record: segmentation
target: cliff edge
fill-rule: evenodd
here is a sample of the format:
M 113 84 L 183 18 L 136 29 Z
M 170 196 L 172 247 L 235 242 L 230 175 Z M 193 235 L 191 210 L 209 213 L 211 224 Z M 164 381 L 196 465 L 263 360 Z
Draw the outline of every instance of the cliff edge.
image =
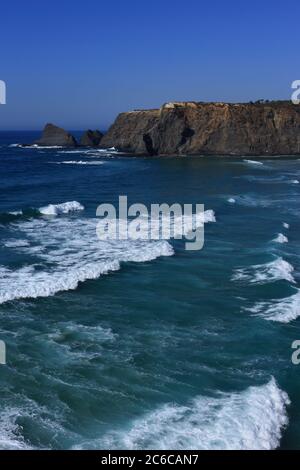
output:
M 253 103 L 233 103 L 173 102 L 164 104 L 160 109 L 131 111 L 126 113 L 121 113 L 101 141 L 101 148 L 113 147 L 129 153 L 149 155 L 249 155 L 259 155 L 263 156 L 272 155 L 293 155 L 300 154 L 300 106 L 284 101 L 260 102 Z

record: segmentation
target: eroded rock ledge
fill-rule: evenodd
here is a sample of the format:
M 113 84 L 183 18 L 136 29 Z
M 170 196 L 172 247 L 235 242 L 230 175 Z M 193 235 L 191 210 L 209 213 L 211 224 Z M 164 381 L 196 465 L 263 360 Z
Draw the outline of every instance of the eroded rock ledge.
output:
M 229 103 L 179 102 L 166 103 L 159 109 L 133 111 L 119 114 L 116 120 L 102 139 L 100 145 L 105 148 L 113 147 L 129 153 L 149 155 L 170 155 L 174 154 L 185 155 L 263 155 L 293 155 L 300 154 L 300 105 L 294 105 L 290 102 L 280 101 L 235 104 Z

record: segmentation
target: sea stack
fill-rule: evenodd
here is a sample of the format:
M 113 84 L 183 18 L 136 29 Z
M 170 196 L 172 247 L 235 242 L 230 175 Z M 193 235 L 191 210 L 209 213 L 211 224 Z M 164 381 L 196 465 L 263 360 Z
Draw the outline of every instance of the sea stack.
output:
M 83 134 L 80 140 L 80 145 L 88 147 L 94 147 L 99 145 L 103 135 L 99 130 L 95 130 L 95 131 L 89 129 Z
M 40 139 L 33 143 L 40 146 L 54 146 L 69 147 L 73 147 L 77 146 L 76 139 L 69 133 L 63 129 L 52 124 L 48 123 L 44 128 L 42 135 Z
M 249 156 L 296 155 L 300 154 L 300 106 L 286 101 L 275 101 L 269 102 L 261 100 L 254 103 L 232 103 L 176 102 L 166 103 L 159 109 L 121 113 L 101 141 L 101 148 L 115 147 L 119 150 L 134 154 L 151 155 L 224 155 Z

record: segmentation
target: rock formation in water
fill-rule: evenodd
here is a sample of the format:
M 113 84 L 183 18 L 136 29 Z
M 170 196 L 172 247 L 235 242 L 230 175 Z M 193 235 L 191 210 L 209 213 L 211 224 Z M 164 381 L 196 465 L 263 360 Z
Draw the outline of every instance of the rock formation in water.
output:
M 269 102 L 260 101 L 255 103 L 236 104 L 230 103 L 179 102 L 167 103 L 159 109 L 121 113 L 101 141 L 100 145 L 105 148 L 113 147 L 129 153 L 155 155 L 170 155 L 174 154 L 185 155 L 259 155 L 263 156 L 274 155 L 291 155 L 300 154 L 300 106 L 290 102 L 280 101 Z
M 155 110 L 135 111 L 119 114 L 115 122 L 101 140 L 100 146 L 106 148 L 115 147 L 122 151 L 142 154 L 147 153 L 147 149 L 144 137 L 158 122 L 159 110 Z
M 48 123 L 44 128 L 42 135 L 42 137 L 38 140 L 33 143 L 40 146 L 53 146 L 72 147 L 77 146 L 76 139 L 69 133 L 63 129 L 52 124 Z
M 87 130 L 82 136 L 80 140 L 80 144 L 83 146 L 89 147 L 98 146 L 103 136 L 103 135 L 100 131 L 96 130 L 95 131 L 91 130 Z

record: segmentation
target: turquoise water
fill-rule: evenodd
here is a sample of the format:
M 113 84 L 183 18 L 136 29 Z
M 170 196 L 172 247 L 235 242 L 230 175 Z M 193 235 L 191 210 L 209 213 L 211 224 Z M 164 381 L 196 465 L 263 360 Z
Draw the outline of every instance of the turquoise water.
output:
M 1 133 L 0 140 L 0 340 L 6 341 L 7 365 L 0 365 L 0 449 L 47 448 L 53 449 L 146 448 L 208 449 L 229 448 L 300 448 L 300 367 L 292 364 L 292 342 L 300 338 L 299 270 L 300 266 L 299 216 L 300 162 L 294 159 L 259 160 L 262 164 L 229 158 L 127 158 L 108 151 L 17 148 L 9 144 L 34 139 L 32 134 Z M 120 194 L 128 195 L 129 203 L 204 203 L 206 210 L 214 210 L 216 222 L 205 223 L 205 244 L 201 251 L 186 251 L 182 240 L 135 243 L 131 241 L 98 244 L 95 230 L 97 205 L 104 202 L 116 203 Z M 59 213 L 58 203 L 79 202 L 81 210 Z M 48 216 L 49 204 L 55 205 L 56 216 Z

